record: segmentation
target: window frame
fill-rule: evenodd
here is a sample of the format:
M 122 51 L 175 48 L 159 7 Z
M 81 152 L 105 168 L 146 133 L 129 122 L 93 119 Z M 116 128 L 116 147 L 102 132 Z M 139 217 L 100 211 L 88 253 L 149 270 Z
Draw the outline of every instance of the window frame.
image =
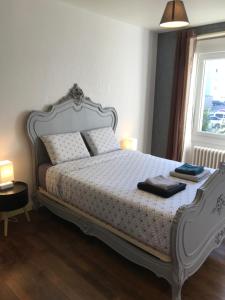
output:
M 206 60 L 225 59 L 225 51 L 216 51 L 212 52 L 197 53 L 196 55 L 195 72 L 194 97 L 193 96 L 194 104 L 193 122 L 192 131 L 193 139 L 198 139 L 200 138 L 205 140 L 206 143 L 209 138 L 212 142 L 212 138 L 216 142 L 224 143 L 225 139 L 225 134 L 222 134 L 210 132 L 205 132 L 201 130 L 203 117 L 205 98 L 204 100 L 203 94 L 205 90 L 205 76 L 204 76 Z

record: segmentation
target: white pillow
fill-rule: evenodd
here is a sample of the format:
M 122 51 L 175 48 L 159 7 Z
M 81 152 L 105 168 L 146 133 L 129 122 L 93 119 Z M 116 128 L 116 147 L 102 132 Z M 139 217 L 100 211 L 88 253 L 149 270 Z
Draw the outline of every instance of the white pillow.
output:
M 93 155 L 97 155 L 121 149 L 116 139 L 114 132 L 111 127 L 105 127 L 107 128 L 102 128 L 83 132 L 83 134 L 88 145 Z
M 43 142 L 46 148 L 52 163 L 54 165 L 64 162 L 83 158 L 90 157 L 90 154 L 80 134 L 80 132 L 75 132 L 73 133 L 58 134 L 54 135 L 42 136 L 41 139 Z

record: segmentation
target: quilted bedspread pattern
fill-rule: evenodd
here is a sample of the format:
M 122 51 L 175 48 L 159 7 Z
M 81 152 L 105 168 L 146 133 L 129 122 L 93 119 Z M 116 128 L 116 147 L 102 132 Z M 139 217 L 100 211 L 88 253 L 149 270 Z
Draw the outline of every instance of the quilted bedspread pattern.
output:
M 183 180 L 178 180 L 187 183 L 186 190 L 166 199 L 160 197 L 137 189 L 137 183 L 144 180 L 149 177 L 160 175 L 169 176 L 169 172 L 182 164 L 180 163 L 160 158 L 134 151 L 119 150 L 106 154 L 59 164 L 48 169 L 46 179 L 47 191 L 70 204 L 99 219 L 145 244 L 150 246 L 159 251 L 168 255 L 170 254 L 170 235 L 172 222 L 178 208 L 184 205 L 189 204 L 194 200 L 196 191 L 203 183 L 194 183 Z

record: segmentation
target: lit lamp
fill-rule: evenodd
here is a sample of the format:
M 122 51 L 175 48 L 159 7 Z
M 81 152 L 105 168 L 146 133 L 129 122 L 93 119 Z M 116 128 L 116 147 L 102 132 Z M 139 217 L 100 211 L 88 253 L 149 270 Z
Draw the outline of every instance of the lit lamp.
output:
M 175 28 L 184 27 L 189 25 L 189 21 L 187 15 L 183 1 L 179 0 L 172 0 L 174 1 L 169 1 L 166 6 L 165 10 L 160 23 L 160 27 L 167 28 Z
M 3 190 L 12 187 L 13 185 L 14 176 L 13 165 L 11 161 L 6 160 L 4 161 L 0 161 L 0 190 Z
M 121 143 L 121 148 L 125 150 L 132 150 L 136 151 L 137 149 L 137 139 L 135 138 L 126 138 L 122 140 Z

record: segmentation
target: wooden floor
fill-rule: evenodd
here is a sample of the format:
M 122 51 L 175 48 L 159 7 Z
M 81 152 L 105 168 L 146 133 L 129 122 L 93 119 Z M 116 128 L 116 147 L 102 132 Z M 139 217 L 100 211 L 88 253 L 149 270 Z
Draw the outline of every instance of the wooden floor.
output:
M 19 223 L 9 222 L 9 237 L 6 239 L 2 237 L 3 230 L 1 225 L 0 252 L 0 300 L 14 300 L 18 299 L 25 300 L 59 300 L 63 299 L 80 300 L 111 300 L 170 300 L 170 286 L 165 280 L 159 279 L 152 273 L 127 261 L 95 238 L 87 237 L 73 225 L 63 221 L 51 214 L 45 208 L 39 211 L 31 213 L 32 222 L 28 224 L 23 216 L 19 216 Z M 220 248 L 213 252 L 199 271 L 186 282 L 183 291 L 183 300 L 225 300 L 225 243 Z

